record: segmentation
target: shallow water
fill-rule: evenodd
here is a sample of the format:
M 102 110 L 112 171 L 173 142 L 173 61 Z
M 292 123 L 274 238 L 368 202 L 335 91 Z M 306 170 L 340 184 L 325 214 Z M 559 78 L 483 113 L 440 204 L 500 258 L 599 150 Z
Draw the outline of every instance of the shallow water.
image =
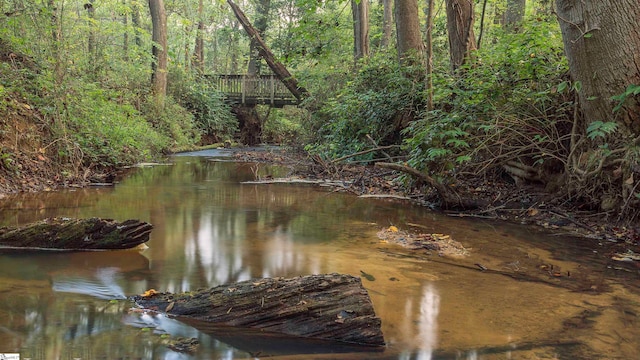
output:
M 120 220 L 133 218 L 151 222 L 154 226 L 148 249 L 141 251 L 21 254 L 14 252 L 0 252 L 0 352 L 20 353 L 23 359 L 210 359 L 259 358 L 272 354 L 287 359 L 331 358 L 338 359 L 640 359 L 640 295 L 640 274 L 632 266 L 622 268 L 603 260 L 598 242 L 546 234 L 531 228 L 484 221 L 454 218 L 401 202 L 361 198 L 310 185 L 248 185 L 240 182 L 270 176 L 285 176 L 288 170 L 264 165 L 215 161 L 201 156 L 172 157 L 171 164 L 136 169 L 114 187 L 10 196 L 0 199 L 1 226 L 14 226 L 53 216 L 114 218 Z M 261 337 L 250 331 L 221 329 L 198 323 L 186 324 L 164 316 L 135 312 L 126 297 L 149 290 L 180 292 L 258 277 L 293 276 L 334 271 L 361 276 L 379 315 L 388 346 L 381 352 L 358 352 L 351 348 L 298 342 L 291 339 Z M 376 232 L 391 225 L 418 232 L 447 234 L 471 250 L 468 258 L 454 259 L 423 251 L 413 251 L 378 240 Z M 199 338 L 200 346 L 193 355 L 170 351 L 163 342 L 178 337 Z M 525 280 L 514 278 L 512 274 L 533 275 Z M 220 156 L 219 152 L 209 151 L 205 156 Z M 483 273 L 475 263 L 489 268 Z

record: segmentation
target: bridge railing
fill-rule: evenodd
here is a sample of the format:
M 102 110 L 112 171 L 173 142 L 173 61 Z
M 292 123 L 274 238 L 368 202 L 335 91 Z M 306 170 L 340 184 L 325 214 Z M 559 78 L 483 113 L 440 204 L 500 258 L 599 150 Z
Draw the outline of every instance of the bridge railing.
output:
M 240 75 L 218 75 L 216 79 L 216 83 L 218 90 L 224 93 L 228 99 L 243 104 L 270 104 L 275 106 L 290 105 L 294 105 L 298 103 L 297 99 L 293 95 L 279 79 L 274 75 L 262 75 L 258 76 Z

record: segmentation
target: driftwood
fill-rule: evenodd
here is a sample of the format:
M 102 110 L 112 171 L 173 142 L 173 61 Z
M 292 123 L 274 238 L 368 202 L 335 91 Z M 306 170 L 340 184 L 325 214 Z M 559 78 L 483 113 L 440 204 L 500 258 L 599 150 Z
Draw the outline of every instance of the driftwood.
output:
M 133 248 L 148 241 L 152 226 L 148 223 L 135 220 L 120 222 L 110 219 L 90 218 L 86 219 L 50 218 L 18 228 L 0 228 L 0 247 L 28 249 L 73 250 L 112 250 Z
M 251 39 L 256 41 L 258 44 L 257 49 L 260 56 L 264 58 L 270 68 L 276 75 L 298 100 L 301 100 L 307 96 L 308 96 L 308 91 L 303 87 L 299 85 L 297 81 L 286 68 L 283 64 L 276 59 L 274 55 L 261 37 L 258 31 L 253 26 L 241 9 L 231 0 L 227 0 L 235 15 Z
M 336 274 L 324 274 L 298 277 L 289 279 L 273 278 L 245 281 L 192 292 L 177 294 L 148 292 L 143 295 L 134 297 L 137 304 L 146 309 L 162 311 L 172 315 L 198 320 L 217 325 L 258 329 L 265 331 L 307 338 L 328 340 L 346 343 L 377 347 L 385 346 L 381 328 L 381 321 L 375 314 L 371 301 L 359 278 L 348 275 Z
M 331 163 L 337 163 L 344 160 L 361 155 L 363 155 L 372 152 L 379 151 L 383 152 L 387 157 L 387 158 L 391 158 L 388 154 L 384 153 L 384 149 L 390 149 L 400 147 L 400 145 L 390 145 L 386 146 L 382 146 L 358 152 L 340 157 L 331 161 Z M 371 139 L 368 135 L 366 136 L 370 139 Z
M 435 189 L 438 194 L 444 209 L 458 209 L 471 210 L 488 205 L 482 200 L 468 199 L 460 196 L 452 189 L 439 182 L 435 179 L 426 174 L 425 174 L 414 168 L 400 164 L 379 162 L 375 164 L 376 167 L 385 168 L 406 173 L 415 177 L 425 182 Z

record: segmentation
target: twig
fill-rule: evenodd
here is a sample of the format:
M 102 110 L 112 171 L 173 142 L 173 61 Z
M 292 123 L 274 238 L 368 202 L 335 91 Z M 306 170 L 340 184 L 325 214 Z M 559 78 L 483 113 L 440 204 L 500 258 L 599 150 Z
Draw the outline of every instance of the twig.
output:
M 379 146 L 375 140 L 368 134 L 366 134 L 366 138 L 372 142 L 372 143 L 375 147 L 379 147 Z M 389 161 L 393 161 L 392 157 L 388 154 L 385 151 L 381 150 L 381 153 L 386 156 L 386 157 Z
M 357 156 L 365 154 L 372 152 L 388 149 L 399 147 L 401 146 L 399 145 L 390 145 L 386 146 L 383 146 L 358 152 L 335 159 L 331 161 L 332 164 L 335 163 Z

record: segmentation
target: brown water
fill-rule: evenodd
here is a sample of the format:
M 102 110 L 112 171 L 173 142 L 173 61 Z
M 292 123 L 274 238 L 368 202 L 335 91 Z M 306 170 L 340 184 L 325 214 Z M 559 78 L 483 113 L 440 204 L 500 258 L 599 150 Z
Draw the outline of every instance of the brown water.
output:
M 640 359 L 640 273 L 632 267 L 621 267 L 603 260 L 597 242 L 543 234 L 536 229 L 475 220 L 452 218 L 401 202 L 360 198 L 309 185 L 246 185 L 239 182 L 267 175 L 286 175 L 286 170 L 261 165 L 211 161 L 205 157 L 173 157 L 173 164 L 137 169 L 114 187 L 11 196 L 0 199 L 1 226 L 14 226 L 53 216 L 140 219 L 154 224 L 148 250 L 136 251 L 68 253 L 0 253 L 0 352 L 20 353 L 23 359 L 213 359 L 258 358 L 273 354 L 285 359 Z M 330 272 L 371 275 L 363 279 L 382 322 L 387 347 L 383 352 L 302 355 L 298 353 L 353 351 L 321 344 L 313 347 L 286 339 L 261 338 L 246 331 L 224 331 L 199 324 L 188 325 L 165 316 L 133 312 L 127 297 L 152 288 L 162 291 L 180 292 L 258 277 L 291 276 Z M 392 224 L 402 229 L 450 235 L 470 250 L 469 258 L 453 259 L 380 242 L 375 232 Z M 191 355 L 171 351 L 162 342 L 179 336 L 201 340 L 197 352 Z M 508 274 L 531 274 L 536 281 L 516 280 Z M 481 272 L 475 264 L 485 265 L 491 271 Z M 557 276 L 544 274 L 552 266 Z

